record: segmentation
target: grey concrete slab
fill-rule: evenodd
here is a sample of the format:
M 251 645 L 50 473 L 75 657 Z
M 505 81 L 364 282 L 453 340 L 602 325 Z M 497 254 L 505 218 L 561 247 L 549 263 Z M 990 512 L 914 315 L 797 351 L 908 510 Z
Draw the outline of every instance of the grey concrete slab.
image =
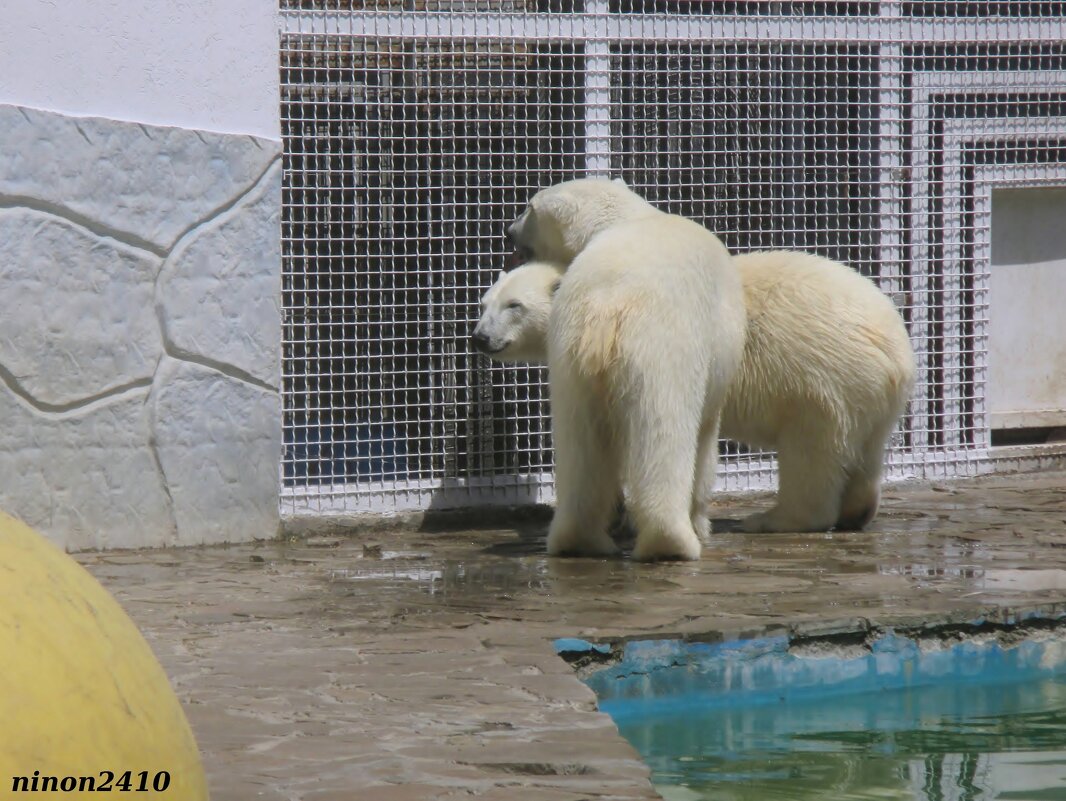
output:
M 785 632 L 801 638 L 827 637 L 889 625 L 933 627 L 977 618 L 1007 621 L 1013 609 L 1059 609 L 1066 597 L 1066 473 L 1058 472 L 887 490 L 883 510 L 870 532 L 858 533 L 755 535 L 729 532 L 721 522 L 697 563 L 645 565 L 627 560 L 556 560 L 543 556 L 544 523 L 451 532 L 375 531 L 221 547 L 82 554 L 79 559 L 113 591 L 143 630 L 170 675 L 199 739 L 215 801 L 373 799 L 656 799 L 646 768 L 551 645 L 558 636 L 604 641 L 674 636 L 705 640 Z M 722 501 L 715 516 L 736 520 L 757 504 Z

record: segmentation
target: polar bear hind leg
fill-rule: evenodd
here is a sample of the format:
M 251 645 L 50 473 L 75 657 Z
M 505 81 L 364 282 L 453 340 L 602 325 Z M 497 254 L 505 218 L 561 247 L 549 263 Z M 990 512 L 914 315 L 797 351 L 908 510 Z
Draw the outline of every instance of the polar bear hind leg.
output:
M 861 531 L 872 521 L 878 511 L 880 500 L 880 475 L 874 478 L 856 475 L 850 477 L 846 486 L 838 520 L 834 528 L 840 531 Z
M 688 426 L 678 423 L 684 419 L 700 421 L 699 409 L 688 415 L 675 408 L 677 415 L 666 413 L 633 414 L 616 422 L 623 427 L 622 449 L 623 481 L 627 489 L 627 509 L 638 533 L 632 556 L 638 561 L 693 560 L 700 558 L 701 543 L 692 522 L 699 432 L 696 425 Z M 664 384 L 653 388 L 645 386 L 644 402 L 648 411 L 678 407 L 677 396 L 655 399 L 657 391 L 673 395 Z
M 884 465 L 884 454 L 889 437 L 895 424 L 895 420 L 888 428 L 882 427 L 875 431 L 867 438 L 855 463 L 848 471 L 848 477 L 844 489 L 839 517 L 835 527 L 839 530 L 850 531 L 861 530 L 872 521 L 878 510 L 880 499 L 880 488 Z
M 812 437 L 809 432 L 785 432 L 778 443 L 779 488 L 776 505 L 767 511 L 752 515 L 742 522 L 743 530 L 749 532 L 805 532 L 828 531 L 838 520 L 846 475 L 843 467 L 846 461 L 834 446 L 831 437 Z
M 690 511 L 694 475 L 690 465 L 694 464 L 695 453 L 694 440 L 690 439 L 692 458 L 686 466 L 681 458 L 668 460 L 659 459 L 660 453 L 649 452 L 645 449 L 634 449 L 629 458 L 646 460 L 637 471 L 646 477 L 633 479 L 627 501 L 628 511 L 638 533 L 632 556 L 639 561 L 678 560 L 694 560 L 700 558 L 701 542 L 693 526 Z M 662 439 L 659 443 L 668 443 L 669 439 Z M 682 444 L 672 442 L 669 447 Z M 656 478 L 650 479 L 653 472 Z
M 611 555 L 618 550 L 609 533 L 609 528 L 621 490 L 617 457 L 612 438 L 602 419 L 597 419 L 597 409 L 589 401 L 589 391 L 580 378 L 562 365 L 555 369 L 559 376 L 551 384 L 551 408 L 555 454 L 556 509 L 550 525 L 547 541 L 548 555 L 595 556 Z M 569 373 L 564 381 L 562 375 L 565 369 Z

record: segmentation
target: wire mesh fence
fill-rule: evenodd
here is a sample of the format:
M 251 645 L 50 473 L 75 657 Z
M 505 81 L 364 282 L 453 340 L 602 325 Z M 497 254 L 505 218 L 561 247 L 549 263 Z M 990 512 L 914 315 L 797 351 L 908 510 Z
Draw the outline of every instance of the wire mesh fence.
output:
M 619 176 L 658 207 L 703 222 L 735 252 L 779 248 L 808 250 L 842 261 L 876 280 L 898 305 L 909 327 L 921 368 L 914 399 L 889 453 L 889 476 L 953 476 L 1054 457 L 1056 445 L 1019 452 L 993 449 L 986 403 L 991 194 L 995 188 L 1066 185 L 1066 2 L 684 2 L 669 0 L 282 0 L 281 112 L 285 162 L 283 200 L 284 411 L 283 506 L 292 513 L 368 512 L 552 500 L 552 455 L 545 371 L 494 365 L 467 347 L 481 295 L 500 270 L 507 248 L 502 232 L 538 188 L 588 174 Z M 724 442 L 720 486 L 735 491 L 773 486 L 773 456 Z

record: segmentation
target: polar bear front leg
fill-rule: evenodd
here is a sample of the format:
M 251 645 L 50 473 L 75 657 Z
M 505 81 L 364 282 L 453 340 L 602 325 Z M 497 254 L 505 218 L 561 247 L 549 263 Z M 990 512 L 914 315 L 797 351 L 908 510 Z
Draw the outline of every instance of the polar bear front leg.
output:
M 559 369 L 551 378 L 551 409 L 555 450 L 555 473 L 556 507 L 549 529 L 546 552 L 553 556 L 601 556 L 616 553 L 618 549 L 609 534 L 609 527 L 616 504 L 621 493 L 618 467 L 610 439 L 603 424 L 603 412 L 595 407 L 587 393 L 581 393 L 578 382 L 562 380 L 563 370 Z

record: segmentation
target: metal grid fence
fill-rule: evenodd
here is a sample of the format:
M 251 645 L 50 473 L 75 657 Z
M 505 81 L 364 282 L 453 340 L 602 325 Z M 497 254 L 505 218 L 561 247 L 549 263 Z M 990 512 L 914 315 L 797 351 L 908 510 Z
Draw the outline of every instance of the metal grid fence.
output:
M 283 202 L 284 408 L 283 506 L 289 513 L 374 512 L 552 500 L 551 451 L 546 376 L 542 369 L 495 366 L 466 346 L 481 296 L 500 268 L 507 247 L 502 232 L 537 189 L 584 174 L 615 174 L 659 207 L 705 223 L 735 252 L 772 248 L 807 249 L 847 263 L 878 281 L 897 303 L 909 327 L 921 367 L 915 397 L 889 455 L 889 476 L 951 476 L 1040 463 L 1063 452 L 1055 448 L 992 449 L 985 401 L 991 190 L 1066 183 L 1066 2 L 691 2 L 648 0 L 281 0 L 281 111 L 285 161 Z M 773 486 L 773 456 L 724 443 L 720 486 L 733 491 Z

